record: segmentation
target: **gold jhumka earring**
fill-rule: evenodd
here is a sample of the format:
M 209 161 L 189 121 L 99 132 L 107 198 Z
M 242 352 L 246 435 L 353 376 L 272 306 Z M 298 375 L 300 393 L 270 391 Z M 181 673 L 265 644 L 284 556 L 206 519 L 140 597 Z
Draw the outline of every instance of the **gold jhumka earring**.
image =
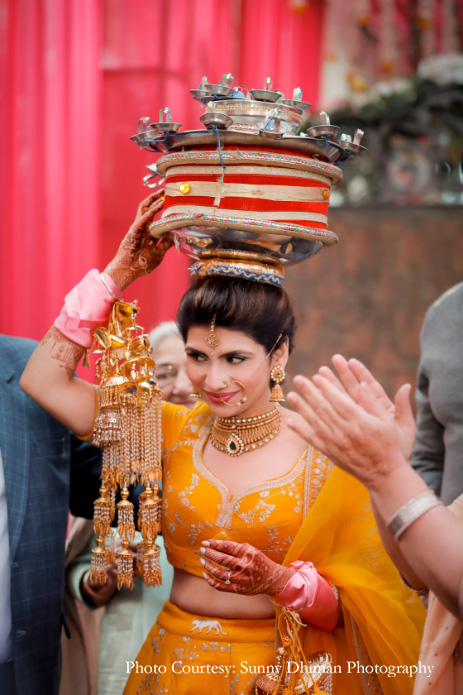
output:
M 284 402 L 285 400 L 284 394 L 280 384 L 284 382 L 286 378 L 286 374 L 284 369 L 278 365 L 271 370 L 270 376 L 271 380 L 275 382 L 272 388 L 270 398 L 270 402 Z
M 190 395 L 191 399 L 192 398 L 200 399 L 202 397 L 201 394 L 196 387 L 193 387 L 193 389 Z
M 214 315 L 211 322 L 210 333 L 205 340 L 206 344 L 208 345 L 211 350 L 210 356 L 213 356 L 215 348 L 220 344 L 220 342 L 217 337 L 215 333 L 215 329 L 216 315 Z
M 129 485 L 139 480 L 146 488 L 139 498 L 138 525 L 144 539 L 136 562 L 146 585 L 161 584 L 161 573 L 159 561 L 159 549 L 154 542 L 160 530 L 160 502 L 158 482 L 161 478 L 161 391 L 154 376 L 155 363 L 150 356 L 152 351 L 147 337 L 136 321 L 139 307 L 121 301 L 114 304 L 108 327 L 97 328 L 94 333 L 95 343 L 92 352 L 102 355 L 96 365 L 99 382 L 100 410 L 95 422 L 92 442 L 103 448 L 102 484 L 99 497 L 94 504 L 94 530 L 97 535 L 97 546 L 92 552 L 90 575 L 93 581 L 104 585 L 106 578 L 106 566 L 114 557 L 114 532 L 110 529 L 116 510 L 116 490 L 121 487 L 121 500 L 117 505 L 117 530 L 122 542 L 122 549 L 118 551 L 115 558 L 117 567 L 117 586 L 133 588 L 133 556 L 128 546 L 135 536 L 134 509 L 129 497 Z

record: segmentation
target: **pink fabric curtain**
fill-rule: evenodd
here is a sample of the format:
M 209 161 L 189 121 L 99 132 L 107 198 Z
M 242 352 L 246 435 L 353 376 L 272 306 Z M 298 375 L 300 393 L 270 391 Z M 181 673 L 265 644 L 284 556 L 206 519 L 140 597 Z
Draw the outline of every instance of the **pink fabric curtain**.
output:
M 288 0 L 65 0 L 0 0 L 0 53 L 3 96 L 0 105 L 2 144 L 0 193 L 1 245 L 0 268 L 0 332 L 40 338 L 61 308 L 62 297 L 90 267 L 105 268 L 134 216 L 139 201 L 150 192 L 141 184 L 147 165 L 156 161 L 156 156 L 140 150 L 129 140 L 141 115 L 157 120 L 160 107 L 168 106 L 183 129 L 200 128 L 201 104 L 192 100 L 188 90 L 198 86 L 203 74 L 218 82 L 225 71 L 234 73 L 234 83 L 260 88 L 268 75 L 288 96 L 297 85 L 304 90 L 304 98 L 317 104 L 319 86 L 322 0 L 309 2 L 304 12 L 296 13 Z M 140 300 L 140 324 L 149 329 L 161 320 L 174 318 L 178 302 L 188 283 L 187 260 L 172 250 L 158 272 L 131 287 L 125 298 Z
M 102 80 L 99 65 L 102 44 L 103 16 L 101 4 L 92 0 L 66 2 L 56 0 L 1 0 L 0 31 L 2 96 L 0 102 L 0 130 L 1 134 L 0 183 L 1 248 L 0 265 L 0 330 L 5 333 L 40 338 L 59 311 L 64 293 L 76 283 L 86 270 L 97 263 L 100 196 L 100 144 Z

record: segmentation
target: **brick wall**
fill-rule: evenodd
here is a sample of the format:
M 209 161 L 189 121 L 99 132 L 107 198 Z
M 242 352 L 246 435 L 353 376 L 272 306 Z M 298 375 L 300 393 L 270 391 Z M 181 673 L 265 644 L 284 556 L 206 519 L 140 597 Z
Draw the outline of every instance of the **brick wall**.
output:
M 419 333 L 426 309 L 442 292 L 463 279 L 463 209 L 459 207 L 377 207 L 358 209 L 337 208 L 330 211 L 328 227 L 338 234 L 340 241 L 336 246 L 323 249 L 317 256 L 287 271 L 285 286 L 294 301 L 299 327 L 295 350 L 289 365 L 290 376 L 300 372 L 310 375 L 322 365 L 328 363 L 335 352 L 357 357 L 366 363 L 391 395 L 406 380 L 414 385 L 419 356 Z

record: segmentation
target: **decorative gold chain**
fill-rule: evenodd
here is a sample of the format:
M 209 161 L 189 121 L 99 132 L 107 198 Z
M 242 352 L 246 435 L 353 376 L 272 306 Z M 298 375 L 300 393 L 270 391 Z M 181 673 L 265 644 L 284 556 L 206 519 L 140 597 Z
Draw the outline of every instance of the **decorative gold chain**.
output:
M 260 415 L 249 417 L 239 417 L 235 416 L 226 418 L 216 417 L 211 428 L 210 437 L 211 444 L 220 451 L 235 457 L 266 445 L 278 434 L 281 424 L 281 412 L 277 406 L 271 410 Z

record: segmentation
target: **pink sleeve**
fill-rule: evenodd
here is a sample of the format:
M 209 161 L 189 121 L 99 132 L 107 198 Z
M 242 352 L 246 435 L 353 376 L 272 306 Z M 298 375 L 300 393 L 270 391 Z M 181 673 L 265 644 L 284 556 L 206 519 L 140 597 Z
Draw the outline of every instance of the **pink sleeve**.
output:
M 94 329 L 100 325 L 107 323 L 115 299 L 111 292 L 119 299 L 121 295 L 120 289 L 108 274 L 104 273 L 104 279 L 110 290 L 105 285 L 99 272 L 93 269 L 84 277 L 80 283 L 69 292 L 65 298 L 65 302 L 60 314 L 55 322 L 55 326 L 61 333 L 74 342 L 84 347 L 90 347 L 92 343 L 92 334 Z
M 275 601 L 293 611 L 298 611 L 302 620 L 326 631 L 331 631 L 336 627 L 338 616 L 338 600 L 329 582 L 321 576 L 311 562 L 296 561 L 290 564 L 296 572 L 287 583 L 281 593 L 275 597 Z

